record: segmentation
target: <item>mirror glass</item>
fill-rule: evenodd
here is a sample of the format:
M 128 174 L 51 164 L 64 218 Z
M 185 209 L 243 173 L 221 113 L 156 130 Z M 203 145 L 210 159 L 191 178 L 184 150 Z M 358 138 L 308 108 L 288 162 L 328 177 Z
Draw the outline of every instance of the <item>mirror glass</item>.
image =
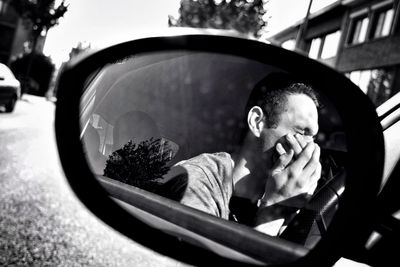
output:
M 272 236 L 291 236 L 290 231 L 302 231 L 304 239 L 287 238 L 308 247 L 314 246 L 336 209 L 336 204 L 316 220 L 313 227 L 299 229 L 289 224 L 324 186 L 344 173 L 346 161 L 346 142 L 342 122 L 334 105 L 324 95 L 322 85 L 313 85 L 309 77 L 300 77 L 271 65 L 233 55 L 188 51 L 166 51 L 139 54 L 108 64 L 94 73 L 86 83 L 86 88 L 81 98 L 81 140 L 90 167 L 99 180 L 114 181 L 127 188 L 139 188 L 165 198 L 208 213 L 225 220 L 234 221 Z M 255 102 L 246 109 L 246 105 L 253 89 L 259 87 L 263 93 L 286 82 L 291 96 L 267 95 L 275 108 Z M 277 172 L 287 170 L 295 161 L 305 177 L 299 182 L 292 177 L 292 172 L 275 176 Z M 318 110 L 314 99 L 302 91 L 308 91 L 311 87 L 318 98 Z M 328 205 L 320 194 L 312 207 Z M 344 183 L 342 176 L 337 188 L 342 191 Z M 125 201 L 114 196 L 121 204 Z M 280 197 L 269 198 L 272 194 Z M 268 212 L 260 212 L 265 208 Z

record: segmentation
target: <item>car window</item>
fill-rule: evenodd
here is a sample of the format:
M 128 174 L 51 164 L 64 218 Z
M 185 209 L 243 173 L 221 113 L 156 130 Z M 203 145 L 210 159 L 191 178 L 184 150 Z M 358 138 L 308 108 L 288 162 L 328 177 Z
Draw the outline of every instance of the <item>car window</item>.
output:
M 390 98 L 379 106 L 378 106 L 376 110 L 380 119 L 382 123 L 383 128 L 385 129 L 389 126 L 387 120 L 385 121 L 384 119 L 394 112 L 396 112 L 398 109 L 400 105 L 400 92 Z
M 400 93 L 397 93 L 377 108 L 377 113 L 380 118 L 384 136 L 385 148 L 385 157 L 382 182 L 378 199 L 378 205 L 379 212 L 386 212 L 391 214 L 382 213 L 384 214 L 377 220 L 380 225 L 376 227 L 376 229 L 371 235 L 366 244 L 366 247 L 370 252 L 371 257 L 374 257 L 374 246 L 379 247 L 381 242 L 385 242 L 394 235 L 396 230 L 389 225 L 388 222 L 392 223 L 400 220 L 400 210 L 398 204 L 397 184 L 398 178 L 398 167 L 400 163 L 400 140 L 399 136 L 400 130 Z M 377 229 L 386 229 L 384 228 L 391 229 L 387 233 Z M 391 221 L 386 219 L 391 217 Z
M 400 158 L 400 138 L 397 136 L 400 131 L 400 93 L 398 93 L 392 97 L 384 103 L 377 108 L 377 112 L 381 120 L 381 124 L 384 131 L 385 149 L 385 158 L 384 173 L 383 177 L 382 186 L 383 187 L 390 175 L 393 169 Z

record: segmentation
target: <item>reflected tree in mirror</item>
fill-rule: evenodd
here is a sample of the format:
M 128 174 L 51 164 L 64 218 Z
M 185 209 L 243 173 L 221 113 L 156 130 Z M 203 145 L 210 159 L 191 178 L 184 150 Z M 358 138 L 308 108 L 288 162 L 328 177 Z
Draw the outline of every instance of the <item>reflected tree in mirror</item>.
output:
M 157 192 L 161 184 L 158 180 L 169 171 L 168 163 L 172 157 L 172 151 L 168 144 L 168 142 L 160 138 L 152 138 L 136 143 L 132 140 L 131 140 L 121 148 L 113 152 L 108 158 L 104 172 L 104 176 L 117 180 L 121 182 L 153 192 Z

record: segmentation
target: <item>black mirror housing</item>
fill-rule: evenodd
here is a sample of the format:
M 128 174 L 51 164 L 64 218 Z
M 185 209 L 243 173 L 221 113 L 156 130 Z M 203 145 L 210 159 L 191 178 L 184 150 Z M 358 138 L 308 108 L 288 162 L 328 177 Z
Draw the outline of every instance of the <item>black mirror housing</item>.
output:
M 79 61 L 66 66 L 60 79 L 57 99 L 56 119 L 55 123 L 57 143 L 64 171 L 73 190 L 86 207 L 103 221 L 135 241 L 158 252 L 188 263 L 198 265 L 249 265 L 268 262 L 274 264 L 295 262 L 294 264 L 332 264 L 348 250 L 363 244 L 372 230 L 368 210 L 375 201 L 380 185 L 383 169 L 383 139 L 381 127 L 373 105 L 362 91 L 341 74 L 322 64 L 292 52 L 262 42 L 229 36 L 197 34 L 146 38 L 124 43 L 104 49 Z M 145 53 L 164 52 L 169 51 L 194 51 L 236 56 L 267 64 L 297 75 L 321 89 L 322 93 L 332 102 L 342 120 L 346 135 L 349 163 L 347 167 L 346 189 L 340 202 L 341 207 L 333 219 L 326 236 L 311 250 L 284 240 L 279 240 L 257 233 L 251 233 L 242 228 L 219 222 L 212 217 L 189 211 L 185 207 L 173 209 L 175 213 L 187 216 L 187 221 L 196 218 L 210 226 L 214 225 L 222 233 L 233 235 L 242 231 L 248 235 L 234 248 L 234 241 L 217 240 L 224 246 L 246 255 L 245 260 L 241 261 L 239 257 L 232 260 L 218 255 L 181 236 L 174 236 L 134 217 L 109 197 L 107 192 L 94 176 L 88 164 L 81 142 L 80 107 L 80 100 L 90 76 L 108 64 L 118 62 L 132 56 Z M 168 205 L 155 195 L 152 199 L 139 190 L 135 190 L 131 205 L 140 205 L 141 201 L 148 201 L 154 208 L 158 205 Z M 279 256 L 271 260 L 272 254 Z M 162 216 L 155 210 L 156 216 Z M 256 260 L 248 260 L 246 256 Z

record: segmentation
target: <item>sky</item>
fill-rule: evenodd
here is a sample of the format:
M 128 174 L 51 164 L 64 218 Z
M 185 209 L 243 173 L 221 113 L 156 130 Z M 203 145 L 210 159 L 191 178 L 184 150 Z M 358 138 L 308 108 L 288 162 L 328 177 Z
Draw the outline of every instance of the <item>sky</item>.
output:
M 180 2 L 179 0 L 66 0 L 66 4 L 69 4 L 68 10 L 63 17 L 59 21 L 60 24 L 49 30 L 44 49 L 45 54 L 51 56 L 54 63 L 58 66 L 64 61 L 68 60 L 68 55 L 72 48 L 77 46 L 78 42 L 90 43 L 92 48 L 102 48 L 117 43 L 134 39 L 152 32 L 161 32 L 168 27 L 168 15 L 177 16 Z M 269 33 L 267 36 L 285 28 L 304 17 L 310 0 L 269 0 L 266 6 L 268 21 L 268 25 L 266 29 Z M 313 11 L 317 10 L 335 1 L 336 0 L 314 0 L 312 10 Z M 56 3 L 62 2 L 57 0 Z

